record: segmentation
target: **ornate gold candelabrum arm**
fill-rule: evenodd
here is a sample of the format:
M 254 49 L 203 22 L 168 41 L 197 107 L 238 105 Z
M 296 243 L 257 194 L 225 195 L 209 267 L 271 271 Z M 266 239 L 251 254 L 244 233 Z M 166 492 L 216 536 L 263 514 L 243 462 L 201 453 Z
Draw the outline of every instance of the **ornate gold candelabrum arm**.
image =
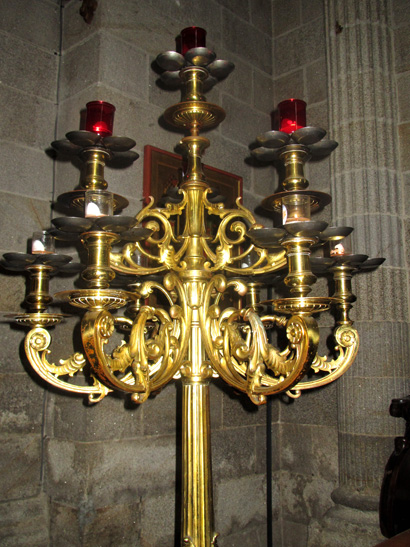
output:
M 296 398 L 300 396 L 303 390 L 312 389 L 326 385 L 336 380 L 340 377 L 348 370 L 355 360 L 359 347 L 359 336 L 357 330 L 352 326 L 353 322 L 349 317 L 349 312 L 356 298 L 351 289 L 351 279 L 355 268 L 349 260 L 349 257 L 344 257 L 343 262 L 336 263 L 331 269 L 335 287 L 334 295 L 333 296 L 336 300 L 336 311 L 338 315 L 334 336 L 336 343 L 335 350 L 338 354 L 336 358 L 328 360 L 326 356 L 317 355 L 312 363 L 311 367 L 314 372 L 321 376 L 315 379 L 301 382 L 295 385 L 287 394 L 293 398 Z

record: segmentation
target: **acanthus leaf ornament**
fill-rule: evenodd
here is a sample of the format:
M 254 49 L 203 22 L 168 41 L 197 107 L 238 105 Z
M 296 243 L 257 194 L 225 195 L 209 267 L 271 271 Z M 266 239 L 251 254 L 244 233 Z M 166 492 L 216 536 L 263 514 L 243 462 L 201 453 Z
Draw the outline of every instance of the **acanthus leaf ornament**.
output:
M 73 377 L 76 373 L 81 371 L 87 362 L 81 353 L 75 353 L 67 359 L 60 360 L 60 365 L 56 365 L 48 362 L 47 356 L 50 352 L 49 348 L 51 341 L 51 335 L 43 328 L 38 327 L 33 329 L 26 335 L 25 344 L 25 351 L 31 365 L 40 377 L 55 387 L 74 393 L 81 394 L 89 394 L 89 402 L 98 402 L 108 394 L 111 390 L 101 383 L 94 377 L 92 386 L 77 385 L 61 379 L 60 376 L 66 376 Z

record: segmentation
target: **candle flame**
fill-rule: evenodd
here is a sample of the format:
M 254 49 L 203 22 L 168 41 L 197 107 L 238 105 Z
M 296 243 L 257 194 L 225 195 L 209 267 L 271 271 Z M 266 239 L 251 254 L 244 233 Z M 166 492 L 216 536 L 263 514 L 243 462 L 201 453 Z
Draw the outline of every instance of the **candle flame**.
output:
M 340 243 L 338 244 L 336 244 L 329 254 L 332 256 L 341 256 L 345 254 L 345 250 L 344 246 Z

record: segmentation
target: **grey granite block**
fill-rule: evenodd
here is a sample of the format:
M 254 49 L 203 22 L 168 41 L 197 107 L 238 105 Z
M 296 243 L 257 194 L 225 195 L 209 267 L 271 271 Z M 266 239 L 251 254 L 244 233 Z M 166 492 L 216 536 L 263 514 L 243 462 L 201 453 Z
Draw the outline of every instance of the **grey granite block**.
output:
M 41 434 L 41 430 L 43 417 L 43 389 L 30 378 L 30 377 L 23 369 L 21 373 L 6 373 L 2 371 L 0 374 L 0 431 L 2 435 L 7 434 Z
M 52 199 L 53 163 L 52 159 L 48 156 L 44 150 L 40 150 L 23 146 L 18 143 L 8 142 L 2 142 L 0 148 L 0 160 L 2 167 L 0 178 L 0 185 L 3 190 L 17 194 L 50 201 Z M 4 247 L 5 242 L 1 245 Z
M 303 27 L 292 30 L 289 33 L 280 35 L 275 39 L 274 46 L 275 55 L 274 60 L 274 74 L 277 76 L 285 72 L 291 71 L 308 63 L 313 59 L 317 59 L 323 55 L 324 45 L 323 21 L 320 18 L 303 24 Z
M 8 435 L 2 436 L 0 446 L 0 500 L 4 501 L 22 499 L 32 497 L 39 495 L 40 491 L 41 453 L 41 439 L 39 434 L 25 434 L 23 435 Z
M 336 386 L 336 382 L 323 387 L 309 390 L 304 390 L 299 398 L 294 400 L 290 400 L 287 404 L 281 404 L 281 418 L 285 423 L 306 424 L 313 424 L 331 426 L 336 426 L 338 418 Z M 312 380 L 316 379 L 313 375 Z
M 35 547 L 44 547 L 48 544 L 49 538 L 48 519 L 48 498 L 43 494 L 38 495 L 40 496 L 27 499 L 12 500 L 0 504 L 0 541 L 3 547 L 23 547 L 29 545 Z
M 175 430 L 180 427 L 180 422 L 181 418 L 177 413 L 177 388 L 174 382 L 170 382 L 157 396 L 149 398 L 142 406 L 142 422 L 144 435 L 153 435 L 174 434 Z
M 179 511 L 175 506 L 176 502 L 175 493 L 172 489 L 158 496 L 148 496 L 143 499 L 141 505 L 141 516 L 140 541 L 141 546 L 147 546 L 160 547 L 163 545 L 172 545 L 174 542 L 175 522 L 176 512 L 179 513 Z
M 273 35 L 276 36 L 283 34 L 292 30 L 296 27 L 300 26 L 302 22 L 301 17 L 301 4 L 300 0 L 292 0 L 292 9 L 289 9 L 289 2 L 286 0 L 274 0 L 273 5 Z
M 288 519 L 303 524 L 307 524 L 312 516 L 317 517 L 324 515 L 329 508 L 333 505 L 331 498 L 331 493 L 335 487 L 335 481 L 327 480 L 322 477 L 312 475 L 307 468 L 306 473 L 295 473 L 288 471 L 283 471 L 281 477 L 282 510 L 284 519 Z
M 267 34 L 272 34 L 272 2 L 269 0 L 251 0 L 250 3 L 251 23 L 258 29 L 263 32 Z
M 297 522 L 295 522 L 287 518 L 283 520 L 283 545 L 286 547 L 298 547 L 305 546 L 306 544 L 308 533 L 307 525 Z
M 56 96 L 57 82 L 58 56 L 52 51 L 46 51 L 41 47 L 37 47 L 27 42 L 9 35 L 0 35 L 0 47 L 2 51 L 2 56 L 0 62 L 0 79 L 2 83 L 33 95 L 37 95 L 50 101 L 55 101 Z
M 69 50 L 63 53 L 61 67 L 61 80 L 60 87 L 62 100 L 66 99 L 73 95 L 77 94 L 84 89 L 99 81 L 99 69 L 101 41 L 101 36 L 98 34 L 93 34 L 84 42 L 82 42 Z
M 123 396 L 109 395 L 97 404 L 89 405 L 85 397 L 74 397 L 61 391 L 55 396 L 53 425 L 55 438 L 68 440 L 89 442 L 102 441 L 112 442 L 116 440 L 140 438 L 143 426 L 142 413 L 142 408 L 132 404 Z M 100 427 L 103 422 L 106 427 Z
M 139 496 L 145 496 L 148 491 L 153 495 L 173 487 L 175 482 L 175 437 L 160 436 L 162 437 L 145 437 L 108 443 L 78 443 L 49 439 L 46 448 L 46 467 L 45 484 L 46 490 L 55 500 L 72 505 L 79 503 L 86 493 L 96 508 L 114 504 L 132 503 Z M 105 482 L 101 477 L 110 477 Z
M 255 27 L 228 12 L 223 12 L 223 46 L 229 50 L 241 55 L 246 60 L 270 75 L 272 72 L 272 40 L 270 36 L 259 31 L 257 40 L 254 39 L 255 33 Z
M 27 9 L 27 4 L 26 0 L 17 0 L 11 4 L 6 0 L 1 0 L 0 5 L 0 11 L 2 14 L 0 25 L 1 30 L 8 32 L 38 46 L 51 50 L 58 50 L 59 40 L 59 8 L 56 3 L 52 3 L 42 0 L 30 4 L 30 10 Z
M 222 6 L 226 8 L 236 15 L 248 21 L 249 21 L 250 17 L 249 3 L 248 0 L 238 0 L 240 1 L 232 0 L 219 0 L 219 2 Z
M 31 237 L 34 231 L 45 229 L 49 226 L 50 206 L 49 202 L 40 200 L 33 198 L 16 195 L 9 193 L 1 192 L 1 206 L 2 214 L 0 220 L 0 228 L 4 241 L 3 245 L 7 244 L 6 250 L 16 252 L 28 252 L 28 241 Z M 22 300 L 25 293 L 21 293 Z
M 226 430 L 212 431 L 212 459 L 214 480 L 218 483 L 222 478 L 227 479 L 248 475 L 255 472 L 256 460 L 256 454 L 255 431 L 253 427 L 243 427 L 239 428 L 233 428 Z
M 304 85 L 304 75 L 303 68 L 297 68 L 290 72 L 285 68 L 286 75 L 283 75 L 279 72 L 275 73 L 273 93 L 274 101 L 273 110 L 277 110 L 277 105 L 282 101 L 291 98 L 298 98 L 306 101 L 307 92 Z M 274 129 L 279 129 L 279 120 L 277 116 L 276 123 Z
M 243 394 L 239 395 L 232 393 L 231 394 L 223 398 L 223 424 L 224 428 L 231 427 L 235 427 L 249 425 L 264 424 L 266 421 L 266 405 L 257 406 L 252 403 L 247 395 Z
M 39 97 L 28 94 L 6 86 L 3 84 L 0 85 L 0 101 L 8 106 L 3 111 L 0 127 L 0 139 L 9 141 L 45 150 L 53 139 L 54 133 L 55 117 L 56 109 L 55 104 Z
M 306 100 L 308 104 L 320 102 L 326 100 L 328 95 L 327 82 L 327 74 L 326 61 L 325 57 L 322 57 L 307 65 L 305 69 L 306 77 L 306 88 L 307 86 Z
M 252 523 L 253 526 L 257 525 L 262 527 L 266 517 L 266 506 L 264 476 L 258 475 L 253 475 L 221 481 L 216 488 L 215 497 L 215 527 L 222 537 L 245 528 Z M 244 503 L 243 500 L 251 500 L 251 503 Z
M 235 99 L 225 95 L 222 106 L 229 113 L 226 121 L 221 127 L 222 135 L 247 146 L 260 134 L 269 129 L 270 125 L 270 121 L 268 113 L 264 114 L 249 108 L 244 109 L 244 105 Z
M 147 100 L 148 96 L 148 75 L 152 70 L 149 64 L 149 56 L 135 46 L 124 41 L 108 33 L 102 33 L 99 54 L 99 81 L 103 84 L 118 90 L 137 99 Z

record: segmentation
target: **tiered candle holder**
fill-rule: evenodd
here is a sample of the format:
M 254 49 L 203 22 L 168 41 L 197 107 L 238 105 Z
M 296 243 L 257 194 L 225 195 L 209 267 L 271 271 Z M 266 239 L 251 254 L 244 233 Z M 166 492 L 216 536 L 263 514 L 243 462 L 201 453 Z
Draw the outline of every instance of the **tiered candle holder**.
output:
M 268 396 L 284 392 L 295 398 L 304 390 L 327 384 L 340 376 L 353 363 L 358 347 L 358 336 L 348 315 L 355 298 L 351 290 L 351 277 L 356 270 L 376 267 L 383 259 L 368 260 L 364 255 L 337 254 L 312 260 L 311 249 L 329 241 L 343 241 L 351 228 L 328 227 L 325 222 L 310 220 L 310 212 L 330 202 L 330 196 L 309 189 L 303 168 L 310 155 L 326 155 L 337 146 L 333 141 L 323 141 L 324 130 L 302 126 L 292 132 L 271 131 L 258 138 L 259 147 L 252 152 L 258 159 L 282 161 L 286 172 L 282 190 L 264 200 L 263 205 L 270 210 L 284 211 L 283 226 L 264 229 L 238 199 L 236 208 L 228 209 L 211 191 L 202 168 L 202 156 L 210 141 L 199 134 L 202 129 L 215 127 L 224 119 L 224 110 L 206 100 L 203 87 L 208 80 L 224 78 L 233 67 L 232 63 L 215 60 L 215 54 L 206 48 L 204 35 L 193 30 L 182 35 L 190 47 L 183 40 L 180 52 L 161 53 L 156 62 L 165 69 L 162 81 L 182 84 L 182 101 L 166 110 L 165 119 L 175 127 L 188 133 L 182 140 L 189 167 L 176 195 L 170 196 L 164 207 L 155 206 L 153 198 L 134 218 L 114 215 L 127 204 L 123 197 L 108 194 L 103 167 L 117 155 L 131 162 L 138 156 L 130 150 L 136 143 L 128 138 L 112 136 L 112 107 L 100 101 L 89 103 L 91 131 L 68 132 L 67 139 L 52 143 L 58 152 L 77 154 L 85 161 L 80 190 L 64 194 L 59 200 L 84 216 L 55 218 L 53 234 L 62 239 L 79 238 L 87 250 L 87 259 L 82 276 L 85 288 L 65 290 L 57 296 L 86 311 L 80 323 L 84 355 L 77 353 L 55 365 L 47 361 L 51 338 L 46 328 L 62 318 L 49 312 L 48 278 L 59 262 L 55 255 L 5 255 L 6 266 L 28 271 L 31 285 L 26 302 L 29 308 L 28 319 L 17 313 L 15 320 L 32 328 L 25 338 L 26 355 L 35 370 L 50 384 L 68 391 L 89 395 L 94 403 L 115 389 L 130 394 L 133 402 L 142 403 L 173 379 L 182 381 L 182 545 L 201 547 L 216 545 L 213 515 L 210 433 L 209 382 L 217 375 L 236 390 L 246 393 L 254 404 L 263 404 Z M 319 330 L 313 315 L 334 305 L 339 313 L 334 334 L 337 358 L 330 360 L 318 354 Z M 259 288 L 266 283 L 273 283 L 284 270 L 289 297 L 259 302 Z M 333 296 L 309 297 L 317 273 L 331 272 L 336 288 Z M 279 349 L 268 341 L 266 328 L 284 329 L 288 346 Z M 243 306 L 221 307 L 221 300 L 231 290 L 248 299 Z M 115 329 L 129 331 L 125 341 L 108 354 L 107 343 Z M 94 385 L 75 384 L 75 377 L 89 363 Z M 286 129 L 300 126 L 300 103 L 296 103 L 297 121 L 287 114 Z M 115 274 L 131 281 L 126 290 L 113 286 Z M 210 238 L 205 225 L 206 216 L 217 219 L 215 232 Z M 85 199 L 87 191 L 97 192 L 102 201 Z M 182 219 L 183 229 L 179 234 L 174 232 L 175 218 Z M 310 369 L 319 374 L 315 380 L 303 380 Z M 126 311 L 113 316 L 109 310 L 127 307 Z M 114 252 L 112 246 L 123 240 L 122 250 Z M 275 314 L 265 307 L 272 304 Z

